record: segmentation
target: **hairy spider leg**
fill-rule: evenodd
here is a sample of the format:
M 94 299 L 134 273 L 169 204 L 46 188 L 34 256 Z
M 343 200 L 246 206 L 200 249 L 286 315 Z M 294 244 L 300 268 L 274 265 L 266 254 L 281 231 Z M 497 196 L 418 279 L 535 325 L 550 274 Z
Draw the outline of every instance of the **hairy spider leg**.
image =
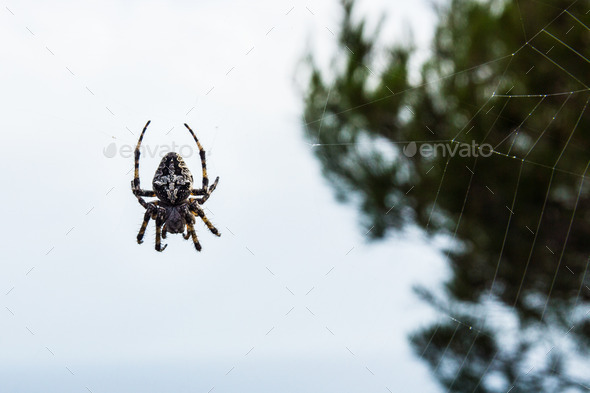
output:
M 162 218 L 158 216 L 156 220 L 156 232 L 155 249 L 160 252 L 164 251 L 167 246 L 167 244 L 165 244 L 162 248 L 161 243 L 161 229 L 163 224 L 162 219 Z
M 184 238 L 188 240 L 188 236 L 192 237 L 193 242 L 195 247 L 197 251 L 201 251 L 201 246 L 195 231 L 193 222 L 189 221 L 187 221 L 187 234 Z
M 145 232 L 147 226 L 151 217 L 151 213 L 147 209 L 146 212 L 144 216 L 144 219 L 138 234 L 137 237 L 137 241 L 138 245 L 143 243 L 143 239 Z
M 137 196 L 148 197 L 156 197 L 156 195 L 154 191 L 146 190 L 134 190 L 134 194 Z M 133 186 L 133 181 L 132 183 L 132 188 Z
M 147 206 L 143 221 L 141 227 L 137 236 L 137 240 L 138 244 L 142 244 L 145 231 L 149 222 L 150 218 L 155 219 L 156 219 L 156 215 L 157 209 L 154 205 L 158 205 L 158 201 L 154 201 L 156 202 L 146 203 Z
M 197 216 L 201 218 L 201 219 L 206 225 L 211 232 L 217 236 L 221 236 L 221 235 L 217 229 L 209 220 L 206 216 L 202 208 L 195 203 L 192 204 L 188 206 L 190 206 L 189 208 L 192 213 Z
M 218 183 L 219 179 L 219 177 L 217 177 L 215 181 L 211 187 L 209 187 L 204 196 L 200 198 L 191 198 L 189 199 L 189 203 L 196 202 L 200 205 L 204 204 L 207 201 L 211 194 L 215 189 Z M 190 195 L 199 195 L 194 193 L 193 193 Z M 201 191 L 199 190 L 192 190 L 195 191 Z
M 193 137 L 198 147 L 202 166 L 202 189 L 197 189 L 191 190 L 191 195 L 201 195 L 206 194 L 208 185 L 208 178 L 206 164 L 206 154 L 204 149 L 200 143 L 192 129 L 185 123 L 185 126 L 189 131 Z
M 166 239 L 167 235 L 167 228 L 165 223 L 162 228 L 162 238 L 165 239 Z
M 183 214 L 186 222 L 186 229 L 187 229 L 186 233 L 181 234 L 185 240 L 188 240 L 191 236 L 190 230 L 190 226 L 193 226 L 194 229 L 194 224 L 195 220 L 189 209 L 187 205 L 185 205 L 183 210 Z
M 135 150 L 134 159 L 134 178 L 131 184 L 134 195 L 136 196 L 140 204 L 146 209 L 146 202 L 140 197 L 157 197 L 154 191 L 145 190 L 141 190 L 140 186 L 139 169 L 140 148 L 145 132 L 151 121 L 148 121 L 144 127 L 140 136 Z

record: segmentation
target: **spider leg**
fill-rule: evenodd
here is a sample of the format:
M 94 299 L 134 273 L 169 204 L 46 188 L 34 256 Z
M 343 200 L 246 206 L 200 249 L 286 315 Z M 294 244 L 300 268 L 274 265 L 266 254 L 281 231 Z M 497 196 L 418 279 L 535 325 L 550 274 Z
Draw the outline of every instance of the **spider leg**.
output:
M 135 150 L 134 159 L 134 178 L 131 183 L 131 187 L 135 196 L 137 197 L 139 202 L 142 206 L 147 208 L 146 203 L 141 197 L 157 197 L 154 191 L 145 190 L 141 190 L 140 186 L 139 169 L 140 148 L 143 138 L 145 132 L 151 121 L 148 121 L 144 127 L 140 136 Z
M 184 125 L 189 131 L 193 137 L 199 149 L 199 151 L 202 167 L 202 188 L 203 190 L 207 190 L 208 184 L 208 178 L 206 164 L 206 155 L 205 151 L 200 143 L 192 129 L 185 123 Z
M 134 185 L 134 180 L 132 180 L 131 183 L 131 187 L 134 194 L 138 200 L 138 201 L 144 208 L 148 209 L 149 204 L 157 202 L 158 201 L 152 202 L 146 202 L 142 197 L 142 196 L 149 197 L 156 197 L 156 196 L 155 192 L 146 190 L 136 189 Z
M 199 204 L 203 204 L 210 196 L 212 192 L 216 189 L 219 179 L 219 177 L 217 177 L 213 184 L 208 190 L 206 194 L 201 200 L 199 203 Z
M 201 198 L 195 198 L 189 199 L 189 202 L 196 201 L 200 205 L 202 205 L 210 196 L 212 192 L 216 189 L 219 180 L 218 176 L 212 186 L 208 188 L 209 189 L 205 191 L 202 189 L 195 189 L 191 191 L 191 195 L 205 195 Z
M 167 228 L 165 223 L 162 228 L 162 238 L 165 239 L 166 239 L 167 235 Z
M 155 249 L 160 252 L 164 251 L 167 246 L 167 244 L 165 244 L 162 248 L 161 243 L 161 231 L 162 223 L 160 219 L 156 219 L 156 234 Z
M 211 232 L 217 236 L 221 235 L 217 229 L 209 220 L 206 216 L 203 210 L 198 204 L 194 203 L 191 203 L 189 208 L 192 213 L 197 216 L 201 218 L 201 219 L 206 225 Z
M 186 223 L 186 229 L 187 229 L 186 233 L 181 234 L 185 240 L 188 240 L 191 236 L 190 229 L 192 225 L 194 225 L 194 218 L 190 212 L 188 208 L 184 211 L 184 215 Z M 190 224 L 191 226 L 189 226 L 189 222 Z
M 201 246 L 196 235 L 194 228 L 194 224 L 195 220 L 189 209 L 185 207 L 183 210 L 186 223 L 187 230 L 186 234 L 183 234 L 183 239 L 187 240 L 192 237 L 193 243 L 197 251 L 201 251 Z
M 143 242 L 143 238 L 150 218 L 155 219 L 156 217 L 156 206 L 160 202 L 157 201 L 149 203 L 146 203 L 146 210 L 143 221 L 141 227 L 137 236 L 137 240 L 138 244 L 144 243 Z
M 201 251 L 202 248 L 200 244 L 197 236 L 195 231 L 193 222 L 187 220 L 187 233 L 185 237 L 188 241 L 188 236 L 192 237 L 193 243 L 197 251 Z
M 156 197 L 156 193 L 154 191 L 148 190 L 134 189 L 133 180 L 132 183 L 132 190 L 133 190 L 135 195 L 137 196 L 138 195 L 144 197 Z
M 144 219 L 138 234 L 137 236 L 137 240 L 138 244 L 139 244 L 143 243 L 143 239 L 145 232 L 146 228 L 151 217 L 151 214 L 149 210 L 147 210 L 144 216 Z
M 135 150 L 134 157 L 135 170 L 134 173 L 133 188 L 137 190 L 140 190 L 139 168 L 140 148 L 145 132 L 151 121 L 148 121 L 144 127 L 140 136 Z

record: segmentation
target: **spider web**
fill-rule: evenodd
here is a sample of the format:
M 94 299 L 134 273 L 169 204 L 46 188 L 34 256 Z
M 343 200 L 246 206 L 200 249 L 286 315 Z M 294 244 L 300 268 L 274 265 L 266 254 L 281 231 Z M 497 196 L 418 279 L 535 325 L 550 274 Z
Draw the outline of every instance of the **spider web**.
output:
M 584 15 L 573 10 L 574 1 L 532 36 L 527 36 L 525 25 L 526 15 L 519 15 L 526 42 L 513 52 L 470 69 L 454 73 L 445 77 L 484 68 L 490 63 L 503 62 L 505 66 L 498 85 L 481 106 L 470 109 L 472 115 L 457 134 L 433 141 L 412 141 L 419 145 L 434 142 L 443 142 L 453 145 L 471 144 L 469 132 L 477 122 L 492 123 L 483 139 L 475 141 L 481 145 L 487 142 L 491 147 L 487 152 L 491 158 L 474 158 L 468 167 L 463 161 L 451 156 L 446 160 L 434 200 L 427 227 L 439 208 L 437 201 L 450 179 L 466 178 L 466 189 L 460 210 L 452 213 L 456 214 L 455 228 L 451 236 L 455 241 L 466 210 L 474 201 L 470 198 L 472 188 L 476 183 L 490 191 L 490 200 L 486 202 L 504 205 L 507 216 L 496 218 L 505 222 L 505 230 L 496 252 L 497 262 L 483 306 L 471 312 L 479 317 L 464 321 L 457 308 L 441 305 L 441 315 L 420 356 L 428 356 L 432 343 L 440 334 L 439 328 L 451 322 L 455 325 L 441 352 L 433 355 L 434 374 L 442 377 L 449 391 L 458 391 L 459 380 L 478 339 L 489 337 L 487 328 L 493 326 L 499 337 L 500 344 L 474 385 L 473 392 L 483 389 L 510 391 L 526 380 L 532 381 L 533 370 L 545 370 L 567 381 L 568 391 L 590 391 L 590 380 L 581 371 L 590 364 L 579 354 L 580 346 L 573 333 L 583 334 L 585 321 L 590 313 L 590 307 L 582 302 L 583 291 L 590 291 L 587 273 L 590 257 L 573 261 L 567 253 L 568 243 L 576 229 L 575 222 L 588 213 L 580 210 L 580 197 L 588 193 L 590 180 L 588 174 L 590 159 L 580 128 L 581 121 L 589 115 L 590 88 L 579 70 L 587 70 L 590 58 L 568 41 L 568 34 L 574 29 L 582 29 L 587 35 L 590 26 L 582 21 Z M 541 310 L 539 323 L 521 325 L 513 316 L 515 309 L 525 295 L 523 290 L 531 279 L 531 271 L 541 252 L 552 254 L 555 263 L 552 274 L 542 286 L 548 288 L 541 298 L 535 299 Z M 504 258 L 509 239 L 520 237 L 526 263 L 512 305 L 500 304 L 495 295 L 499 271 L 509 262 Z M 561 237 L 547 245 L 539 234 L 546 230 L 548 205 L 564 185 L 576 192 L 566 208 L 558 212 L 566 225 L 560 229 Z M 494 371 L 503 352 L 515 350 L 516 343 L 511 338 L 519 334 L 535 336 L 512 380 L 500 378 Z M 562 73 L 572 88 L 565 91 L 550 90 L 530 91 L 523 81 L 538 70 Z M 550 311 L 556 286 L 564 275 L 571 281 L 573 305 L 565 319 L 555 323 Z M 529 184 L 535 179 L 542 208 L 534 214 L 537 219 L 520 229 L 519 212 L 532 209 L 522 203 L 521 194 L 530 192 L 523 183 Z M 494 180 L 477 176 L 482 160 L 501 161 L 499 168 L 511 168 L 510 173 L 498 173 Z M 511 112 L 511 108 L 527 108 L 527 114 L 508 132 L 496 125 Z M 493 192 L 499 182 L 512 185 L 511 195 L 501 195 Z M 558 385 L 541 375 L 539 388 L 555 389 Z M 468 344 L 458 343 L 459 334 L 469 334 Z M 557 134 L 557 123 L 565 125 L 566 133 Z M 319 143 L 319 139 L 312 147 L 336 145 Z M 326 107 L 318 124 L 320 133 Z M 454 350 L 458 353 L 453 360 L 447 359 Z M 523 230 L 529 233 L 529 238 L 522 237 Z M 354 106 L 338 114 L 359 108 Z M 541 88 L 552 83 L 538 83 Z M 399 141 L 393 143 L 406 144 L 410 141 Z M 446 254 L 447 261 L 450 256 L 450 249 Z M 552 356 L 559 351 L 560 358 Z M 530 67 L 521 69 L 528 62 Z M 426 83 L 437 83 L 440 79 Z
M 588 262 L 584 271 L 573 272 L 567 265 L 568 259 L 564 258 L 574 222 L 582 193 L 587 190 L 588 181 L 587 174 L 590 160 L 583 168 L 573 162 L 580 162 L 579 157 L 588 158 L 587 150 L 574 146 L 575 137 L 582 118 L 586 115 L 590 98 L 588 87 L 575 72 L 583 67 L 567 67 L 560 64 L 564 59 L 590 63 L 589 59 L 567 43 L 567 34 L 575 27 L 590 30 L 590 28 L 568 9 L 564 9 L 556 18 L 530 38 L 510 56 L 498 87 L 484 104 L 475 111 L 473 116 L 458 134 L 448 142 L 455 144 L 468 143 L 468 128 L 484 116 L 495 115 L 495 120 L 480 144 L 487 143 L 492 144 L 493 159 L 509 161 L 514 172 L 506 175 L 506 181 L 515 186 L 510 198 L 499 202 L 505 204 L 507 212 L 506 227 L 488 297 L 488 303 L 475 327 L 451 317 L 457 325 L 436 365 L 435 372 L 442 365 L 459 329 L 469 329 L 473 334 L 473 338 L 461 361 L 455 369 L 448 371 L 449 375 L 455 375 L 447 389 L 451 391 L 468 359 L 476 341 L 488 325 L 496 325 L 496 329 L 510 337 L 520 329 L 535 333 L 534 328 L 522 327 L 515 323 L 505 323 L 523 295 L 523 285 L 527 282 L 530 265 L 535 263 L 535 254 L 541 251 L 555 254 L 555 270 L 543 303 L 541 323 L 546 316 L 558 275 L 571 274 L 571 279 L 578 283 L 573 309 L 568 321 L 557 327 L 552 324 L 536 328 L 541 330 L 540 340 L 530 349 L 526 367 L 511 381 L 496 379 L 489 373 L 502 349 L 497 351 L 480 377 L 473 391 L 477 390 L 480 385 L 499 386 L 509 391 L 519 385 L 519 379 L 526 379 L 534 368 L 552 369 L 555 359 L 550 355 L 557 347 L 566 350 L 562 353 L 566 366 L 561 371 L 553 370 L 563 378 L 571 382 L 569 389 L 589 389 L 580 377 L 579 369 L 585 360 L 571 350 L 577 347 L 576 340 L 570 333 L 581 320 L 579 314 L 575 315 L 582 291 L 588 290 L 586 273 Z M 522 247 L 529 252 L 512 309 L 503 308 L 493 303 L 493 295 L 501 263 L 508 263 L 503 258 L 508 237 L 519 236 L 519 229 L 515 227 L 513 217 L 528 206 L 519 205 L 519 194 L 522 190 L 523 171 L 525 176 L 537 175 L 547 183 L 539 186 L 543 201 L 536 223 L 526 229 L 530 232 L 532 239 L 522 239 Z M 571 211 L 562 211 L 563 216 L 570 216 L 558 249 L 554 250 L 539 241 L 539 234 L 543 229 L 545 215 L 550 194 L 556 192 L 557 177 L 578 191 Z M 568 91 L 526 91 L 517 78 L 516 83 L 507 82 L 505 77 L 507 72 L 526 75 L 536 66 L 541 67 L 553 66 L 568 76 L 579 89 Z M 496 129 L 495 124 L 511 106 L 530 108 L 526 117 L 512 130 L 507 134 Z M 454 238 L 460 226 L 466 206 L 471 202 L 469 198 L 472 185 L 476 181 L 481 181 L 492 194 L 493 184 L 486 179 L 477 179 L 478 157 L 468 169 L 470 173 L 464 200 L 456 222 Z M 527 129 L 527 125 L 534 116 L 544 116 L 556 107 L 557 111 L 551 114 L 542 131 Z M 568 134 L 557 136 L 551 133 L 557 118 L 570 124 Z M 520 70 L 513 66 L 514 57 L 524 57 L 532 64 L 528 70 Z M 453 158 L 448 158 L 436 195 L 444 190 L 445 176 L 453 176 L 448 167 Z M 552 155 L 539 149 L 540 142 L 552 138 L 555 149 Z M 570 19 L 573 25 L 569 30 L 550 29 L 556 22 Z M 584 95 L 583 107 L 570 107 L 574 95 Z M 421 355 L 424 355 L 437 332 L 436 330 Z M 533 141 L 524 134 L 525 128 L 529 135 L 537 134 Z M 586 304 L 586 310 L 581 310 L 586 317 L 590 311 Z M 515 345 L 506 339 L 505 346 Z M 565 108 L 570 109 L 567 114 L 563 113 Z M 436 211 L 436 201 L 432 211 Z M 525 32 L 524 22 L 520 19 Z

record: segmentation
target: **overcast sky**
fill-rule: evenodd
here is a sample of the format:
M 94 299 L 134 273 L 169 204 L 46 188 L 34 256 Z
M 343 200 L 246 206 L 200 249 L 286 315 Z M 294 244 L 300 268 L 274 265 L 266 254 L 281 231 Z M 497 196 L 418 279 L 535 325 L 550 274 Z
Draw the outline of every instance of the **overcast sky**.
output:
M 301 101 L 295 80 L 301 57 L 310 46 L 326 61 L 333 48 L 340 15 L 336 1 L 169 2 L 63 1 L 53 2 L 7 1 L 0 10 L 0 86 L 3 192 L 3 260 L 0 265 L 0 391 L 15 392 L 210 392 L 335 392 L 440 391 L 425 366 L 409 349 L 407 334 L 432 320 L 432 312 L 411 293 L 412 284 L 435 285 L 445 276 L 444 259 L 415 233 L 367 245 L 354 206 L 337 204 L 302 134 Z M 173 146 L 184 154 L 197 179 L 200 165 L 191 139 L 181 123 L 190 123 L 207 150 L 210 179 L 220 175 L 220 184 L 206 204 L 206 213 L 223 235 L 215 238 L 200 222 L 196 227 L 204 251 L 197 253 L 190 241 L 171 235 L 164 253 L 155 252 L 153 221 L 141 246 L 134 241 L 145 212 L 130 192 L 133 162 L 130 153 L 146 120 L 153 120 L 144 140 L 150 151 L 143 154 L 140 169 L 143 188 L 149 188 L 161 155 Z M 404 37 L 407 25 L 419 26 L 414 35 L 420 45 L 432 34 L 433 15 L 423 2 L 364 0 L 358 8 L 374 21 L 387 11 L 386 35 Z

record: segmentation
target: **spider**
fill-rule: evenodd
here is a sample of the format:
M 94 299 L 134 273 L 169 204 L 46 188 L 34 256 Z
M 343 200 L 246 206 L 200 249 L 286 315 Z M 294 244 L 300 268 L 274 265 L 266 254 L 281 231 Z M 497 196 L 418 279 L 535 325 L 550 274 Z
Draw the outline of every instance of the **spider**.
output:
M 137 243 L 141 244 L 150 218 L 155 220 L 156 230 L 155 249 L 160 252 L 164 250 L 167 245 L 161 246 L 161 238 L 166 239 L 167 233 L 182 233 L 185 240 L 191 238 L 197 251 L 201 251 L 201 247 L 194 228 L 195 216 L 199 217 L 213 234 L 220 236 L 219 232 L 208 219 L 201 207 L 207 200 L 218 184 L 219 177 L 216 178 L 212 186 L 208 186 L 205 152 L 192 129 L 186 124 L 184 124 L 193 137 L 199 149 L 202 167 L 202 188 L 194 189 L 192 175 L 182 157 L 173 151 L 163 157 L 155 174 L 152 182 L 154 191 L 140 189 L 139 167 L 140 147 L 144 134 L 151 121 L 148 121 L 142 131 L 135 150 L 135 171 L 134 178 L 131 182 L 131 188 L 138 201 L 146 210 L 143 222 L 137 236 Z M 158 199 L 147 203 L 142 197 L 154 197 Z M 198 198 L 189 198 L 192 196 L 201 196 Z M 186 226 L 186 233 L 183 232 Z

